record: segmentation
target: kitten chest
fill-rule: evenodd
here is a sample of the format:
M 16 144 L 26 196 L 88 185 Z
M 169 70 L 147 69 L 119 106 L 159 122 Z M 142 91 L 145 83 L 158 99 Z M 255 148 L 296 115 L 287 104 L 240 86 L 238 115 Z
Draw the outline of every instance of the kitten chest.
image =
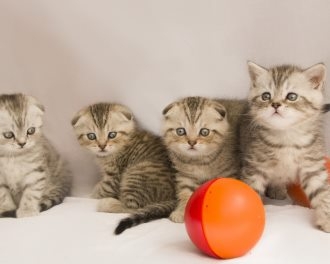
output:
M 2 171 L 1 174 L 3 175 L 4 179 L 3 179 L 6 184 L 7 184 L 11 191 L 16 192 L 20 192 L 24 187 L 24 181 L 27 175 L 28 175 L 35 169 L 38 164 L 32 163 L 28 160 L 27 160 L 22 157 L 8 157 L 4 158 L 0 158 L 0 166 Z
M 300 152 L 295 149 L 291 148 L 282 148 L 284 149 L 277 150 L 275 154 L 276 158 L 276 161 L 270 161 L 267 167 L 268 167 L 268 172 L 271 176 L 271 180 L 273 183 L 277 183 L 279 184 L 283 183 L 287 183 L 295 181 L 298 174 L 299 168 Z

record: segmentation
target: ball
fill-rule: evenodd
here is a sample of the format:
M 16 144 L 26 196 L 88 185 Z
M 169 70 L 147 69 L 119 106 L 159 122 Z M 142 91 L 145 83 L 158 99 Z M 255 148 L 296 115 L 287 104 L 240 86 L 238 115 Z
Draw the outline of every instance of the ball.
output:
M 265 224 L 265 213 L 262 201 L 258 194 L 250 187 L 241 181 L 229 178 L 219 178 L 209 181 L 199 187 L 190 198 L 185 209 L 185 226 L 188 234 L 191 240 L 201 251 L 210 256 L 217 258 L 228 259 L 242 256 L 252 249 L 259 240 L 263 232 Z
M 311 207 L 309 199 L 307 197 L 301 187 L 299 183 L 292 183 L 287 186 L 287 192 L 289 196 L 295 204 L 306 207 Z M 325 165 L 327 169 L 329 176 L 328 180 L 329 180 L 330 183 L 330 158 L 326 156 L 325 161 Z

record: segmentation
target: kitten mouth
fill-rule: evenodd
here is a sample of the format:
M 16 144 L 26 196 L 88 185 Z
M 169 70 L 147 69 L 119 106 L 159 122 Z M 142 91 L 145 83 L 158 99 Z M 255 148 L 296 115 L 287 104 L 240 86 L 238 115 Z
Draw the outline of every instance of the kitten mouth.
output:
M 276 110 L 275 110 L 272 115 L 273 116 L 283 116 Z

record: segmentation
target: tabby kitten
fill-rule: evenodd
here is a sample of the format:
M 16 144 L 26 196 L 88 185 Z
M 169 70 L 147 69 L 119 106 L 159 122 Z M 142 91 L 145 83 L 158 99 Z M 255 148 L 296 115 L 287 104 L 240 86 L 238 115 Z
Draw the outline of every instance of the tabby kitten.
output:
M 322 113 L 327 109 L 323 104 L 323 95 L 326 70 L 324 64 L 318 64 L 304 70 L 294 66 L 285 65 L 272 68 L 268 70 L 249 61 L 248 66 L 251 79 L 251 86 L 248 99 L 249 103 L 247 114 L 242 123 L 241 130 L 242 170 L 242 179 L 262 195 L 265 191 L 272 198 L 286 198 L 286 185 L 291 182 L 299 181 L 311 202 L 316 214 L 316 225 L 326 232 L 330 232 L 330 187 L 327 180 L 328 176 L 324 163 L 325 149 L 322 127 Z
M 120 213 L 132 213 L 130 217 L 121 220 L 114 233 L 119 235 L 126 229 L 144 222 L 166 217 L 173 211 L 176 205 L 175 190 L 175 175 L 165 148 L 160 138 L 138 127 L 130 110 L 123 105 L 110 103 L 98 103 L 87 107 L 78 112 L 73 119 L 72 122 L 79 144 L 94 153 L 102 174 L 102 180 L 95 186 L 92 197 L 99 199 L 97 210 L 101 212 Z
M 0 96 L 0 217 L 11 216 L 23 217 L 34 216 L 40 212 L 62 202 L 65 197 L 69 192 L 71 184 L 71 175 L 65 163 L 48 140 L 42 133 L 41 128 L 43 123 L 42 118 L 44 111 L 44 107 L 32 97 L 21 94 L 4 94 Z
M 177 171 L 176 178 L 177 182 L 176 187 L 177 197 L 179 202 L 175 210 L 170 214 L 170 219 L 175 222 L 183 222 L 185 207 L 190 197 L 197 187 L 209 180 L 218 177 L 238 176 L 239 168 L 237 136 L 237 125 L 240 114 L 244 106 L 244 101 L 226 100 L 213 100 L 201 97 L 187 97 L 171 104 L 163 110 L 164 119 L 163 124 L 163 139 L 170 154 L 170 158 L 174 164 Z

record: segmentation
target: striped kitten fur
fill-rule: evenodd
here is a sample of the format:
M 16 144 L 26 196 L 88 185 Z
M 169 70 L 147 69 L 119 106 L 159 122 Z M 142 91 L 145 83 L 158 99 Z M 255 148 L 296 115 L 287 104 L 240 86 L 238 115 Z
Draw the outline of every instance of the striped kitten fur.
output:
M 82 146 L 94 153 L 102 175 L 101 181 L 95 186 L 92 197 L 99 199 L 97 210 L 101 212 L 120 213 L 131 213 L 130 217 L 121 220 L 115 230 L 115 234 L 120 234 L 126 229 L 145 222 L 169 216 L 176 206 L 175 189 L 175 174 L 165 148 L 160 138 L 138 127 L 130 110 L 123 105 L 110 103 L 99 103 L 88 106 L 77 113 L 72 122 L 78 141 Z
M 166 145 L 173 163 L 177 171 L 176 178 L 177 182 L 176 187 L 177 197 L 179 202 L 175 210 L 170 214 L 170 219 L 175 222 L 183 222 L 185 207 L 190 197 L 197 187 L 209 180 L 220 176 L 225 177 L 231 176 L 234 177 L 238 176 L 239 168 L 237 136 L 237 125 L 240 114 L 244 106 L 244 101 L 226 100 L 213 100 L 201 97 L 187 97 L 171 104 L 163 110 L 164 119 L 163 124 L 163 139 Z
M 35 216 L 40 212 L 62 202 L 66 195 L 68 195 L 71 185 L 71 174 L 65 163 L 48 140 L 42 133 L 41 128 L 43 123 L 42 118 L 44 111 L 44 107 L 32 97 L 21 94 L 4 94 L 0 96 L 0 216 L 13 216 L 22 217 Z
M 322 112 L 324 112 L 323 95 L 326 70 L 324 64 L 318 64 L 304 70 L 294 66 L 285 65 L 272 68 L 268 70 L 249 61 L 248 66 L 251 79 L 251 86 L 249 94 L 249 105 L 247 111 L 247 116 L 243 120 L 241 130 L 242 169 L 241 174 L 243 180 L 261 194 L 266 193 L 270 198 L 286 198 L 286 185 L 291 182 L 299 181 L 315 209 L 316 225 L 325 232 L 330 232 L 330 187 L 327 180 L 328 176 L 324 163 L 325 149 L 322 124 Z

